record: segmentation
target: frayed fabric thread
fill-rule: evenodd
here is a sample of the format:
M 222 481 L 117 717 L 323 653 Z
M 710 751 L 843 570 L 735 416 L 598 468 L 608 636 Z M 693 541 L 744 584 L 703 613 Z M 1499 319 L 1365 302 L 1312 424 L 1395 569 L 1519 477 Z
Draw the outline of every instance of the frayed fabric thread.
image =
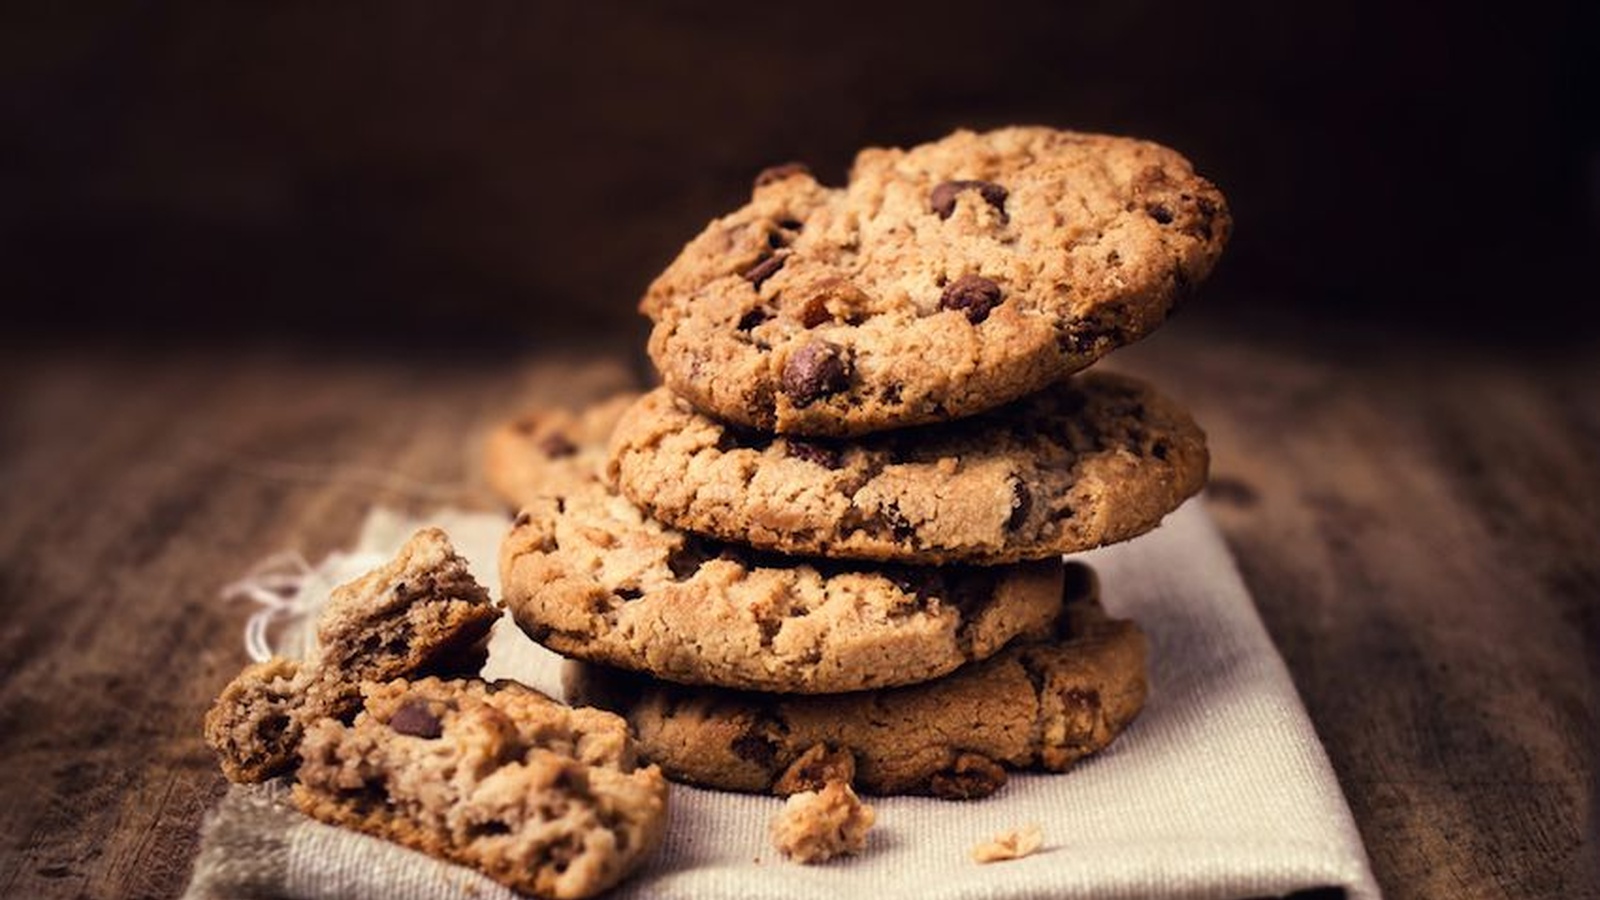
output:
M 275 656 L 302 658 L 310 655 L 316 646 L 314 629 L 304 627 L 307 622 L 314 620 L 336 587 L 385 562 L 384 555 L 370 552 L 333 552 L 314 566 L 299 551 L 278 552 L 263 559 L 239 579 L 224 586 L 219 593 L 224 602 L 247 600 L 261 607 L 248 618 L 244 631 L 244 646 L 253 661 L 262 662 Z

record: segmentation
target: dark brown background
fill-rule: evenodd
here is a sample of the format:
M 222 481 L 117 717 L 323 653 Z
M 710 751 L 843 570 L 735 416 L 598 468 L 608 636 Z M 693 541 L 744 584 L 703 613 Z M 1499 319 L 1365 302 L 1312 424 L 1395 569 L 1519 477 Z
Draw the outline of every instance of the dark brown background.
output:
M 1600 23 L 1586 4 L 1539 1 L 1485 7 L 1456 3 L 1121 2 L 1094 9 L 1071 3 L 876 4 L 862 2 L 625 4 L 91 2 L 11 7 L 0 22 L 0 277 L 15 328 L 117 335 L 206 333 L 486 339 L 615 327 L 643 330 L 631 306 L 649 279 L 705 221 L 742 201 L 754 170 L 795 157 L 838 180 L 859 145 L 929 140 L 953 127 L 1035 122 L 1147 136 L 1179 147 L 1228 193 L 1241 225 L 1207 301 L 1216 315 L 1282 314 L 1306 326 L 1338 321 L 1540 341 L 1591 329 L 1600 168 L 1594 83 Z

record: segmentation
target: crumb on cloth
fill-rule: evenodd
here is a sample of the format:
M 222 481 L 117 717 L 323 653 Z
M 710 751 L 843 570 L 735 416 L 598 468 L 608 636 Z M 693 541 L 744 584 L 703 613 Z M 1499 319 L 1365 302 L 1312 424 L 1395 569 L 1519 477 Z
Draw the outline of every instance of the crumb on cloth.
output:
M 1043 835 L 1041 827 L 1034 822 L 1019 828 L 1008 829 L 977 845 L 971 851 L 972 858 L 979 863 L 986 863 L 1016 859 L 1028 856 L 1039 850 L 1043 844 Z
M 774 846 L 790 859 L 803 864 L 823 862 L 838 856 L 858 854 L 865 849 L 868 832 L 875 820 L 874 808 L 863 803 L 847 783 L 833 780 L 817 791 L 805 791 L 791 795 L 771 824 L 771 836 Z

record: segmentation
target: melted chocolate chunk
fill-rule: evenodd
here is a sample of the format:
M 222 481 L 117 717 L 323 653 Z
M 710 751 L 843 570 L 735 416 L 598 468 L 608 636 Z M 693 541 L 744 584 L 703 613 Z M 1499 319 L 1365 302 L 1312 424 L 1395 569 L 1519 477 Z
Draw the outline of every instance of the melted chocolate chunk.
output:
M 817 340 L 804 346 L 790 356 L 785 365 L 781 377 L 781 389 L 797 407 L 805 407 L 825 396 L 841 392 L 850 386 L 851 367 L 843 349 L 828 342 Z
M 442 733 L 442 723 L 439 718 L 433 715 L 424 702 L 412 700 L 399 707 L 391 717 L 388 724 L 395 732 L 406 735 L 431 739 L 440 737 Z
M 992 280 L 976 275 L 966 275 L 947 285 L 940 298 L 940 305 L 943 309 L 963 311 L 971 323 L 976 324 L 985 320 L 995 306 L 1001 302 L 1003 294 L 999 286 Z
M 782 268 L 786 260 L 786 256 L 780 255 L 771 255 L 761 259 L 742 273 L 744 278 L 757 288 L 768 279 Z

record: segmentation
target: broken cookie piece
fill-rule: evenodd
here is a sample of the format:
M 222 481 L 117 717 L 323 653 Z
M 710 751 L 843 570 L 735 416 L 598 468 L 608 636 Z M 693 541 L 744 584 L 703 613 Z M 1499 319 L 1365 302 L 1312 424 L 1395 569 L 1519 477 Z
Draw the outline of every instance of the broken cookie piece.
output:
M 859 854 L 866 848 L 868 832 L 875 822 L 875 813 L 871 806 L 863 803 L 847 783 L 833 780 L 817 791 L 805 791 L 791 795 L 771 824 L 772 843 L 789 859 L 802 864 L 820 863 L 839 856 Z
M 224 774 L 235 783 L 259 782 L 290 770 L 304 730 L 313 722 L 326 717 L 349 717 L 359 706 L 361 681 L 380 681 L 427 672 L 441 674 L 477 671 L 483 660 L 483 640 L 500 614 L 441 529 L 428 528 L 418 531 L 388 564 L 334 590 L 317 623 L 318 649 L 304 662 L 277 657 L 248 667 L 227 686 L 206 716 L 204 730 L 207 743 L 217 752 Z
M 1043 846 L 1043 835 L 1041 827 L 1035 822 L 1018 828 L 1008 829 L 979 844 L 971 850 L 972 859 L 980 864 L 1001 861 L 1018 859 L 1036 853 Z
M 303 812 L 324 822 L 369 833 L 452 862 L 472 866 L 513 889 L 545 898 L 586 898 L 607 889 L 631 872 L 658 846 L 665 830 L 668 784 L 655 766 L 640 766 L 626 725 L 618 716 L 592 709 L 572 709 L 517 683 L 427 679 L 364 683 L 362 709 L 349 724 L 326 717 L 306 730 L 293 800 Z

